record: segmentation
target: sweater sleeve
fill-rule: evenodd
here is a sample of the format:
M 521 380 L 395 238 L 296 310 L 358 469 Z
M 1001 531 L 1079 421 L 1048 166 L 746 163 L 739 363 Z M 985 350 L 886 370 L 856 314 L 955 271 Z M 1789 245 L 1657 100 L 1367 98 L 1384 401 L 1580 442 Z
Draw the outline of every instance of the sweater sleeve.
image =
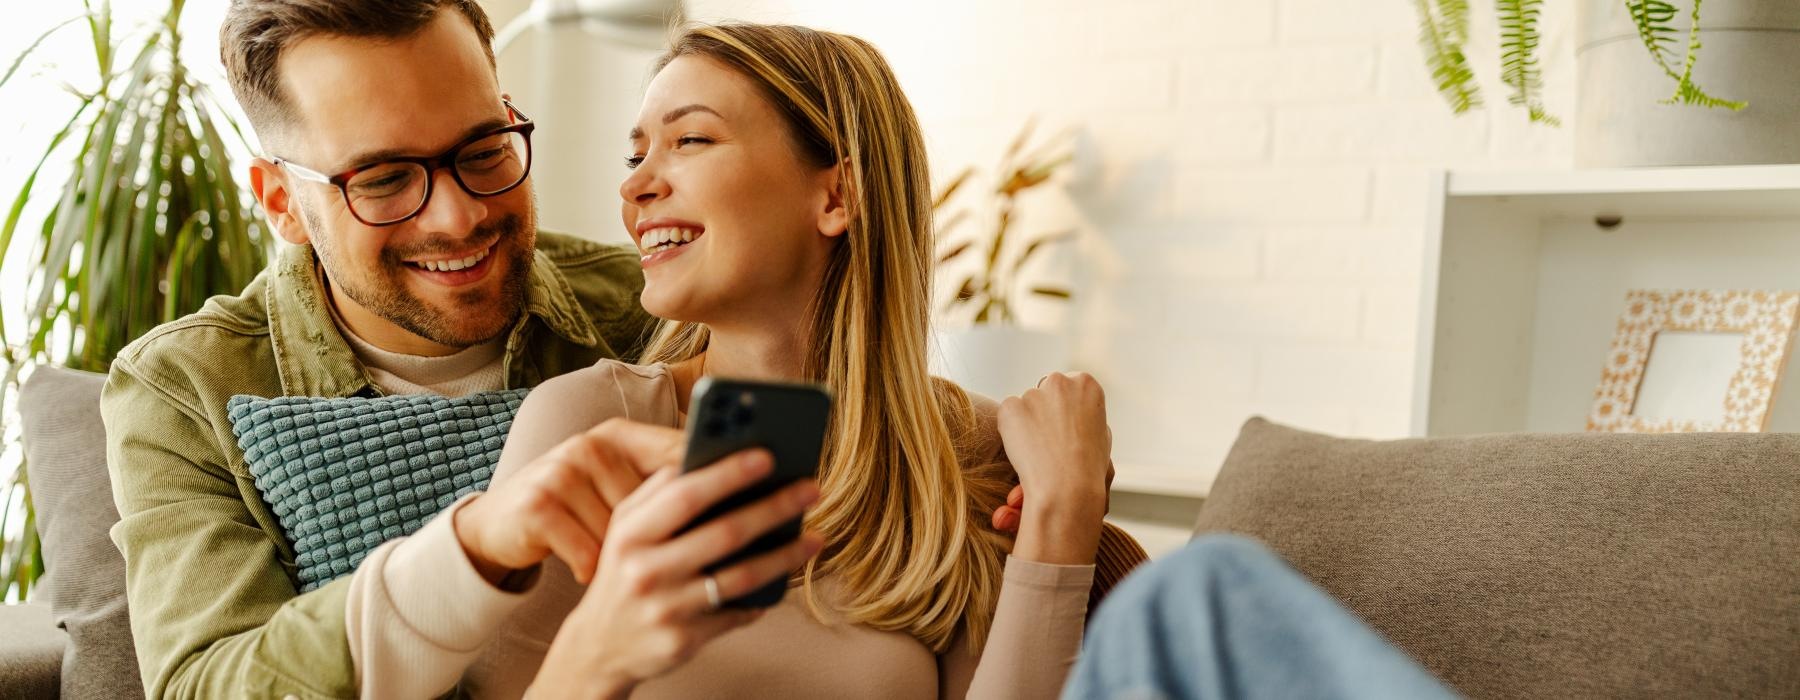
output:
M 393 540 L 376 549 L 354 572 L 346 608 L 347 631 L 361 697 L 423 698 L 438 696 L 453 688 L 503 625 L 543 587 L 541 578 L 520 592 L 502 591 L 479 574 L 457 538 L 452 525 L 454 514 L 482 494 L 467 495 L 410 536 Z M 635 418 L 661 415 L 650 408 L 665 387 L 625 365 L 605 360 L 598 365 L 553 379 L 533 390 L 517 413 L 495 472 L 496 484 L 516 477 L 520 470 L 567 438 L 614 416 Z
M 386 542 L 369 555 L 352 576 L 346 607 L 346 626 L 361 697 L 384 698 L 431 698 L 450 690 L 502 622 L 525 602 L 531 589 L 511 593 L 492 585 L 475 569 L 452 530 L 453 515 L 478 495 L 472 494 L 461 499 L 410 536 Z
M 979 654 L 969 646 L 967 638 L 961 635 L 939 659 L 943 698 L 1057 698 L 1080 649 L 1094 567 L 1090 565 L 1054 565 L 1008 557 L 1002 587 L 991 629 Z

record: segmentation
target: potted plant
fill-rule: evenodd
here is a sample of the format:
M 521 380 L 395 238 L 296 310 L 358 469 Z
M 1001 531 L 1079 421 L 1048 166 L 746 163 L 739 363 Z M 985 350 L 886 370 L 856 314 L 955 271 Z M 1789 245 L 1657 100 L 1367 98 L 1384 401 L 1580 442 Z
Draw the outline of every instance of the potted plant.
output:
M 1073 158 L 1068 132 L 1027 150 L 1034 124 L 1028 122 L 1002 156 L 988 198 L 965 206 L 956 195 L 970 189 L 978 174 L 973 167 L 965 168 L 935 195 L 933 205 L 939 240 L 945 242 L 937 262 L 940 274 L 956 274 L 955 291 L 939 310 L 940 328 L 936 334 L 936 372 L 971 390 L 993 396 L 1013 395 L 1031 387 L 1043 374 L 1068 368 L 1069 342 L 1063 335 L 1019 326 L 1018 306 L 1023 297 L 1033 297 L 1065 302 L 1073 296 L 1067 287 L 1030 282 L 1026 264 L 1054 245 L 1071 240 L 1075 232 L 1071 229 L 1020 237 L 1014 230 L 1021 194 L 1045 184 Z M 972 255 L 978 264 L 972 269 L 960 270 L 954 265 Z M 973 234 L 959 234 L 965 223 L 977 231 Z M 982 219 L 992 223 L 979 227 Z
M 272 238 L 264 234 L 237 181 L 228 143 L 244 147 L 242 132 L 207 88 L 195 80 L 181 60 L 180 18 L 184 0 L 173 0 L 161 20 L 141 33 L 117 34 L 110 4 L 84 4 L 85 13 L 49 31 L 0 73 L 0 95 L 49 35 L 66 27 L 87 27 L 93 44 L 96 73 L 91 89 L 69 88 L 77 100 L 63 127 L 48 141 L 0 224 L 0 270 L 28 268 L 27 295 L 0 304 L 0 341 L 0 436 L 11 417 L 7 398 L 32 366 L 49 363 L 103 373 L 124 345 L 155 326 L 196 310 L 210 295 L 239 292 L 266 264 Z M 0 599 L 26 599 L 43 567 L 22 458 L 0 463 Z M 49 163 L 68 164 L 70 174 L 59 184 L 38 182 Z M 40 219 L 26 221 L 27 204 L 40 197 L 54 203 Z
M 1779 0 L 1748 0 L 1708 6 L 1707 24 L 1701 22 L 1702 0 L 1577 0 L 1577 59 L 1576 163 L 1583 166 L 1696 165 L 1739 163 L 1800 162 L 1800 92 L 1786 76 L 1800 58 L 1800 4 Z M 1459 115 L 1481 105 L 1484 100 L 1463 47 L 1469 38 L 1469 0 L 1413 0 L 1420 19 L 1420 44 L 1437 89 Z M 1512 104 L 1524 107 L 1531 121 L 1554 125 L 1560 121 L 1542 101 L 1539 57 L 1541 0 L 1494 0 L 1499 29 L 1500 76 Z M 1702 46 L 1707 47 L 1707 61 L 1698 61 Z

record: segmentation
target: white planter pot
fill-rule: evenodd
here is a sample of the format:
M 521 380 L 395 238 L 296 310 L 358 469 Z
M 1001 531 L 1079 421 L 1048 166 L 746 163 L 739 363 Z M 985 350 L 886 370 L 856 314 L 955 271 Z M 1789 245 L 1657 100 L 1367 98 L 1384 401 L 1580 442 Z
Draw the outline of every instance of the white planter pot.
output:
M 1675 83 L 1655 64 L 1635 32 L 1623 0 L 1581 0 L 1578 22 L 1575 158 L 1578 167 L 1606 167 L 1800 163 L 1800 84 L 1793 71 L 1800 63 L 1800 3 L 1793 0 L 1737 0 L 1704 4 L 1700 53 L 1694 77 L 1696 83 L 1714 97 L 1750 102 L 1743 112 L 1659 103 L 1674 93 Z M 1688 3 L 1681 2 L 1675 25 L 1679 32 L 1676 49 L 1685 55 Z
M 1065 335 L 1005 326 L 978 326 L 970 328 L 934 332 L 935 350 L 932 354 L 932 373 L 955 382 L 966 390 L 996 398 L 1019 394 L 1032 387 L 1045 375 L 1052 372 L 1070 370 L 1070 341 Z

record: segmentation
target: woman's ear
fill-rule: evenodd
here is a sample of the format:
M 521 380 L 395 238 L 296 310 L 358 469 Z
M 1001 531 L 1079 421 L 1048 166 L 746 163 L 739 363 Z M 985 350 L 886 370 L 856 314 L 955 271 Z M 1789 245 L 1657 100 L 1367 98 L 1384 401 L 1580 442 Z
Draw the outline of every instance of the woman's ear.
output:
M 848 185 L 845 173 L 851 165 L 847 159 L 830 168 L 821 171 L 819 175 L 825 194 L 824 206 L 819 213 L 818 230 L 822 236 L 836 237 L 844 234 L 855 215 L 852 206 L 854 193 Z

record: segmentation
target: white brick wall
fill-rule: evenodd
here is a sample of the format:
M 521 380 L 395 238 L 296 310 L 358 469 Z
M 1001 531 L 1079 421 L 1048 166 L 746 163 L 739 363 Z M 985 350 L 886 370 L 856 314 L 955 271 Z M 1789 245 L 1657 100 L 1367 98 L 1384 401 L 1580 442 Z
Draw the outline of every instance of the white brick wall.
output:
M 1178 468 L 1208 482 L 1244 418 L 1256 413 L 1314 429 L 1376 437 L 1399 436 L 1408 430 L 1427 169 L 1562 166 L 1571 158 L 1569 131 L 1530 126 L 1496 87 L 1491 9 L 1477 2 L 1472 51 L 1490 108 L 1454 119 L 1432 91 L 1415 43 L 1416 25 L 1410 0 L 1009 0 L 884 3 L 825 0 L 701 0 L 690 5 L 697 18 L 796 22 L 860 34 L 884 49 L 909 92 L 927 131 L 937 173 L 991 163 L 1026 116 L 1081 128 L 1085 164 L 1054 203 L 1033 202 L 1020 226 L 1029 231 L 1078 224 L 1092 235 L 1072 274 L 1082 283 L 1080 304 L 1069 315 L 1081 362 L 1107 382 L 1120 464 Z M 1572 11 L 1564 3 L 1545 6 L 1547 98 L 1553 113 L 1573 117 Z

